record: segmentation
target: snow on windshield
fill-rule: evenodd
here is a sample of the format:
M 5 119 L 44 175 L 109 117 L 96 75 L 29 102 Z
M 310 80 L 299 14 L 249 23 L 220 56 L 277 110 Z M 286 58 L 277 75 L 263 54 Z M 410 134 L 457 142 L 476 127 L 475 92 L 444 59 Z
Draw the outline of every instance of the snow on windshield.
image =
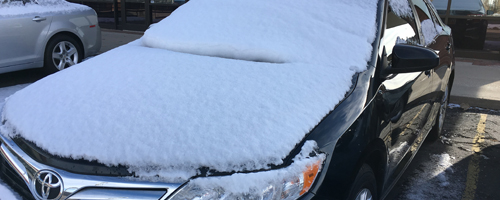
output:
M 371 42 L 375 38 L 374 15 L 376 2 L 370 3 L 363 1 L 318 1 L 314 2 L 300 1 L 296 2 L 270 1 L 226 0 L 214 1 L 194 0 L 181 7 L 167 19 L 156 24 L 146 31 L 142 40 L 144 46 L 194 54 L 245 60 L 278 63 L 311 63 L 332 65 L 332 57 L 346 65 L 352 66 L 357 71 L 363 71 L 370 54 Z M 370 13 L 369 17 L 358 16 L 362 13 Z M 186 18 L 186 12 L 195 13 Z
M 32 14 L 55 13 L 68 13 L 76 11 L 88 10 L 92 9 L 87 6 L 79 4 L 73 3 L 68 2 L 64 0 L 45 0 L 29 1 L 24 4 L 23 5 L 23 1 L 15 0 L 3 0 L 0 4 L 0 17 L 4 17 L 21 15 Z
M 364 70 L 370 57 L 375 33 L 377 2 L 361 0 L 308 2 L 304 1 L 270 1 L 223 0 L 215 1 L 191 0 L 160 23 L 154 25 L 144 38 L 107 52 L 36 82 L 8 98 L 2 114 L 4 124 L 0 130 L 2 134 L 10 136 L 19 135 L 33 142 L 50 153 L 66 157 L 93 160 L 109 165 L 125 164 L 140 177 L 159 176 L 171 181 L 183 181 L 197 174 L 200 166 L 224 172 L 264 169 L 268 169 L 270 164 L 279 165 L 295 146 L 313 128 L 342 100 L 352 84 L 351 78 L 358 71 Z M 236 58 L 264 58 L 274 62 L 255 62 L 233 59 L 225 59 L 228 47 L 234 47 Z M 170 52 L 171 46 L 184 49 Z M 198 47 L 203 55 L 193 55 Z M 156 42 L 159 48 L 150 48 Z M 253 49 L 246 54 L 245 48 Z

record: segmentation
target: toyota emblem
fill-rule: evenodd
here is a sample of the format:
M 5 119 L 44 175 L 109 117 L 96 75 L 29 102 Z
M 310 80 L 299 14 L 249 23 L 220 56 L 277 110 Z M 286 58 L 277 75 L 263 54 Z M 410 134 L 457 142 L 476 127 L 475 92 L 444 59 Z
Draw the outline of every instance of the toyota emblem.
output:
M 33 185 L 34 187 L 34 192 L 37 199 L 42 200 L 55 200 L 59 199 L 62 193 L 63 189 L 63 185 L 62 180 L 58 174 L 54 172 L 46 170 L 42 170 L 37 173 L 35 178 L 36 178 Z

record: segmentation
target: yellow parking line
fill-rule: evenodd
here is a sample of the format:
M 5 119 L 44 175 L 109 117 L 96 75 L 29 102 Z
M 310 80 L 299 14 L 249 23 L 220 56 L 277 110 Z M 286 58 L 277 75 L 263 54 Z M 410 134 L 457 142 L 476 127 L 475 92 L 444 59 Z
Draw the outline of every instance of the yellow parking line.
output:
M 474 153 L 471 158 L 469 162 L 467 176 L 466 188 L 462 196 L 462 200 L 474 200 L 475 192 L 477 188 L 478 177 L 480 170 L 479 168 L 480 154 L 481 153 L 480 144 L 484 141 L 485 125 L 487 114 L 481 114 L 479 122 L 477 126 L 477 132 L 473 140 L 473 144 L 471 149 Z
M 481 117 L 479 122 L 477 126 L 477 133 L 473 140 L 473 145 L 471 149 L 474 152 L 479 152 L 481 151 L 480 146 L 480 142 L 481 144 L 484 140 L 484 136 L 485 124 L 487 116 L 486 114 L 481 114 Z

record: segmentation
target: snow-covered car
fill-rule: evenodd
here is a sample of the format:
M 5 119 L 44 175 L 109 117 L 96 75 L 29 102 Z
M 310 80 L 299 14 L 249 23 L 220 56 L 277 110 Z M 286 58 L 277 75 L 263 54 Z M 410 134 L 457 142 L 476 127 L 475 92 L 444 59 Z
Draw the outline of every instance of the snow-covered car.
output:
M 90 7 L 78 4 L 66 2 L 65 0 L 0 0 L 0 73 L 15 71 L 32 68 L 37 68 L 44 67 L 48 70 L 53 72 L 61 70 L 82 61 L 83 58 L 97 54 L 101 47 L 101 35 L 100 28 L 98 24 L 96 12 Z
M 0 130 L 2 179 L 26 198 L 51 199 L 265 199 L 384 199 L 415 155 L 425 139 L 436 140 L 441 132 L 455 70 L 451 29 L 443 24 L 427 0 L 393 0 L 367 1 L 363 0 L 311 1 L 223 0 L 215 1 L 191 0 L 165 19 L 150 27 L 140 39 L 102 54 L 30 85 L 9 97 L 3 106 Z

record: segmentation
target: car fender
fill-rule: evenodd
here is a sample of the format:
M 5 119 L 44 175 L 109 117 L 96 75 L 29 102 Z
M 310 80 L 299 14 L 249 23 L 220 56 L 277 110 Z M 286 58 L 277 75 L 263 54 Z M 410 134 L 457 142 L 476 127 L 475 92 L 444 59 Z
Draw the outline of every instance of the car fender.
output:
M 91 51 L 96 48 L 100 49 L 101 44 L 101 40 L 100 29 L 97 23 L 97 17 L 94 10 L 85 10 L 87 11 L 76 12 L 70 15 L 57 15 L 53 16 L 52 24 L 51 24 L 47 39 L 45 41 L 45 45 L 47 45 L 48 41 L 56 35 L 60 33 L 71 33 L 71 35 L 77 37 L 78 41 L 80 41 L 84 52 L 84 57 L 87 57 L 89 55 L 89 51 Z M 98 53 L 94 50 L 96 52 L 90 52 L 91 53 Z

